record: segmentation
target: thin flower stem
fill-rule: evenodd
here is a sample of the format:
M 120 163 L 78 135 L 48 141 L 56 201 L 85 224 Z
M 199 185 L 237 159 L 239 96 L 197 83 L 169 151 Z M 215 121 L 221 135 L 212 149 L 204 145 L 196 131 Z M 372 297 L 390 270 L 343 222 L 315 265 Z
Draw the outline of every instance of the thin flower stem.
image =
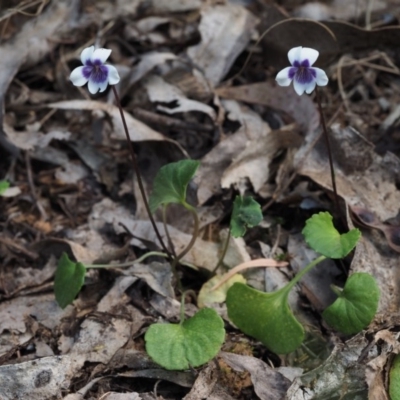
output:
M 149 205 L 145 191 L 141 176 L 138 165 L 136 156 L 130 138 L 127 125 L 118 94 L 114 86 L 111 86 L 120 113 L 130 152 L 132 161 L 132 164 L 137 177 L 139 187 L 143 200 L 145 207 L 154 230 L 164 252 L 168 254 L 168 258 L 171 258 L 170 253 L 166 247 L 161 236 L 150 210 Z
M 231 236 L 231 229 L 229 228 L 226 239 L 225 240 L 224 245 L 221 256 L 219 258 L 218 262 L 216 266 L 212 272 L 212 274 L 215 274 L 218 269 L 223 262 L 224 259 L 228 250 Z
M 336 211 L 338 215 L 340 215 L 339 200 L 336 184 L 334 168 L 333 163 L 332 154 L 329 137 L 327 130 L 326 125 L 324 114 L 322 108 L 321 99 L 320 94 L 318 88 L 316 88 L 316 97 L 320 116 L 325 139 L 328 153 L 329 164 L 330 168 L 332 186 L 334 194 L 334 199 Z

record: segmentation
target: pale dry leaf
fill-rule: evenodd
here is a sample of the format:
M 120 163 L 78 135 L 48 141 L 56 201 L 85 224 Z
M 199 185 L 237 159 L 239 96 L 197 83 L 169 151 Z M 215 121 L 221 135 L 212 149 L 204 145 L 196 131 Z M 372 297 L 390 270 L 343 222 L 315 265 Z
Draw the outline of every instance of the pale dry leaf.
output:
M 131 323 L 125 318 L 111 318 L 100 320 L 86 319 L 81 325 L 79 335 L 69 354 L 73 355 L 83 355 L 86 362 L 100 362 L 106 365 L 118 350 L 124 346 L 129 339 L 131 334 Z
M 129 77 L 129 86 L 137 82 L 141 79 L 154 68 L 158 65 L 163 64 L 167 61 L 173 60 L 178 57 L 172 53 L 168 52 L 150 52 L 142 55 L 140 60 L 138 64 L 132 69 L 132 72 Z
M 282 110 L 292 117 L 304 132 L 312 132 L 319 127 L 320 117 L 316 105 L 309 96 L 299 96 L 288 93 L 288 88 L 278 86 L 276 83 L 264 82 L 231 87 L 227 86 L 223 86 L 216 89 L 216 94 L 225 99 L 241 101 L 248 103 L 264 105 L 276 109 Z
M 216 114 L 213 108 L 205 104 L 198 101 L 189 99 L 176 87 L 168 83 L 163 78 L 153 75 L 143 80 L 143 84 L 147 91 L 150 101 L 162 103 L 174 103 L 174 105 L 170 107 L 158 105 L 157 109 L 166 113 L 171 114 L 195 111 L 201 112 L 206 114 L 214 121 L 216 118 Z
M 234 398 L 228 394 L 226 390 L 218 383 L 218 375 L 217 366 L 213 363 L 209 363 L 199 374 L 191 390 L 182 400 L 201 400 L 205 399 L 210 400 L 234 400 Z
M 21 194 L 21 190 L 20 188 L 15 186 L 16 187 L 10 187 L 5 190 L 1 195 L 1 197 L 5 197 L 10 198 L 8 197 L 13 197 L 17 196 Z
M 132 276 L 124 276 L 122 277 L 118 277 L 115 281 L 112 288 L 108 292 L 100 301 L 97 306 L 96 311 L 106 313 L 114 313 L 114 311 L 118 305 L 124 305 L 130 302 L 129 296 L 125 295 L 125 291 L 138 279 Z
M 29 129 L 25 131 L 16 130 L 5 121 L 4 121 L 3 125 L 3 129 L 9 141 L 13 144 L 20 149 L 25 150 L 32 150 L 36 148 L 41 148 L 39 149 L 47 148 L 49 144 L 52 140 L 68 140 L 72 134 L 67 131 L 54 130 L 49 132 L 45 134 L 39 131 L 35 130 L 33 131 Z
M 60 168 L 57 169 L 55 173 L 55 177 L 60 183 L 65 184 L 75 184 L 89 175 L 89 170 L 85 166 L 80 163 L 76 163 L 71 160 L 71 161 L 65 164 Z
M 386 7 L 385 1 L 379 0 L 375 0 L 371 2 L 367 0 L 355 2 L 351 2 L 347 0 L 334 0 L 328 5 L 318 2 L 311 2 L 298 7 L 293 11 L 293 15 L 300 18 L 304 18 L 314 20 L 324 20 L 333 19 L 345 21 L 356 19 L 366 12 L 375 12 L 382 10 Z
M 110 117 L 112 121 L 114 129 L 113 135 L 116 139 L 123 140 L 127 140 L 121 119 L 119 108 L 114 105 L 102 102 L 90 100 L 71 100 L 69 101 L 63 101 L 49 104 L 48 107 L 56 109 L 77 110 L 86 110 L 90 111 L 101 110 L 107 113 Z M 160 141 L 167 140 L 164 136 L 133 117 L 129 113 L 124 112 L 129 134 L 131 141 L 143 141 L 147 140 Z
M 238 186 L 246 177 L 250 181 L 255 192 L 258 192 L 269 177 L 269 165 L 273 158 L 276 154 L 280 147 L 280 142 L 271 130 L 268 124 L 262 120 L 260 116 L 245 106 L 241 105 L 235 101 L 223 101 L 223 105 L 228 112 L 230 119 L 237 120 L 242 124 L 240 131 L 243 131 L 247 139 L 246 143 L 242 150 L 234 157 L 232 163 L 223 173 L 221 179 L 221 186 L 228 189 L 231 185 Z
M 44 13 L 37 18 L 30 21 L 25 24 L 13 40 L 0 46 L 0 52 L 2 56 L 0 60 L 0 104 L 2 103 L 4 95 L 10 82 L 22 64 L 28 66 L 35 65 L 57 45 L 57 39 L 70 29 L 69 22 L 75 11 L 75 7 L 71 6 L 71 2 L 67 0 L 61 0 L 51 3 Z
M 10 269 L 4 266 L 2 272 L 2 278 L 0 282 L 0 288 L 2 292 L 8 294 L 8 295 L 13 294 L 27 288 L 32 287 L 39 286 L 53 277 L 56 266 L 56 258 L 51 256 L 44 266 L 40 268 L 24 267 L 13 267 Z
M 197 195 L 199 204 L 202 205 L 210 198 L 215 195 L 217 195 L 222 192 L 221 183 L 221 178 L 224 171 L 228 168 L 231 163 L 233 158 L 243 149 L 247 141 L 248 140 L 244 131 L 240 130 L 235 133 L 227 137 L 219 143 L 208 153 L 201 159 L 201 163 L 194 180 L 198 187 Z
M 66 356 L 57 356 L 40 358 L 35 360 L 16 364 L 6 365 L 0 366 L 0 398 L 6 400 L 12 399 L 49 400 L 55 398 L 60 398 L 65 389 L 69 387 L 71 381 L 82 367 L 85 359 L 79 355 L 73 357 Z
M 215 86 L 225 77 L 237 57 L 245 48 L 250 40 L 252 32 L 257 24 L 257 18 L 242 6 L 229 3 L 224 5 L 206 6 L 201 10 L 201 21 L 199 26 L 199 30 L 201 35 L 201 42 L 197 45 L 188 48 L 187 53 L 192 61 L 200 70 L 204 72 L 205 77 Z
M 371 349 L 367 352 L 364 350 L 368 349 L 369 343 L 362 333 L 356 336 L 345 343 L 338 343 L 327 360 L 315 370 L 310 371 L 295 379 L 286 394 L 285 400 L 321 400 L 337 398 L 337 395 L 345 395 L 353 400 L 364 400 L 366 396 L 365 368 L 368 361 L 374 357 L 376 353 Z M 367 357 L 360 357 L 365 354 Z
M 55 301 L 54 294 L 47 294 L 43 295 L 36 295 L 35 297 L 27 296 L 21 296 L 7 301 L 3 301 L 0 305 L 0 334 L 6 331 L 15 332 L 16 334 L 26 332 L 27 328 L 25 320 L 27 316 L 31 316 L 35 318 L 36 321 L 51 330 L 58 326 L 62 318 L 68 317 L 71 311 L 72 307 L 67 307 L 66 309 L 62 310 Z
M 153 13 L 167 13 L 184 12 L 198 10 L 202 5 L 202 0 L 170 0 L 167 2 L 156 0 L 151 0 L 147 3 L 151 9 Z
M 196 374 L 191 370 L 185 371 L 176 371 L 166 370 L 161 368 L 155 363 L 150 361 L 148 366 L 142 362 L 148 357 L 142 351 L 141 356 L 142 360 L 140 365 L 141 369 L 133 368 L 130 370 L 117 375 L 122 377 L 139 378 L 143 378 L 161 380 L 171 382 L 180 386 L 185 387 L 191 388 L 194 382 Z
M 236 371 L 240 372 L 249 371 L 255 392 L 260 399 L 276 400 L 280 400 L 285 397 L 286 392 L 290 385 L 290 381 L 280 373 L 275 370 L 259 359 L 254 357 L 231 353 L 221 352 L 220 357 L 232 368 Z
M 100 400 L 142 400 L 142 398 L 139 393 L 135 392 L 123 393 L 112 392 L 110 392 L 102 396 Z
M 171 283 L 172 279 L 172 274 L 171 267 L 169 263 L 152 262 L 148 264 L 136 263 L 133 262 L 133 265 L 127 269 L 123 269 L 122 273 L 125 275 L 132 275 L 145 281 L 147 285 L 151 288 L 156 292 L 166 297 L 174 297 L 174 291 Z

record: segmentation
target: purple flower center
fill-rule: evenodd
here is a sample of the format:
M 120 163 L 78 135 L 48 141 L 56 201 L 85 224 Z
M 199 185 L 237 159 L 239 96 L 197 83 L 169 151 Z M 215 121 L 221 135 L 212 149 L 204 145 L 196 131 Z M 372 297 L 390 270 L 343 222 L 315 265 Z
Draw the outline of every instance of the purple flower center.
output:
M 315 80 L 316 78 L 316 72 L 312 67 L 311 69 L 309 61 L 310 60 L 306 59 L 300 62 L 298 61 L 294 61 L 293 65 L 290 69 L 288 74 L 290 79 L 294 79 L 298 82 L 302 84 L 308 84 Z
M 308 68 L 301 66 L 303 67 L 298 68 L 295 74 L 295 78 L 299 83 L 306 84 L 310 83 L 316 79 L 316 71 L 312 68 Z
M 108 76 L 108 70 L 107 66 L 101 64 L 100 60 L 95 60 L 94 64 L 89 60 L 86 64 L 82 71 L 83 75 L 86 79 L 89 79 L 96 83 L 103 83 L 107 80 Z

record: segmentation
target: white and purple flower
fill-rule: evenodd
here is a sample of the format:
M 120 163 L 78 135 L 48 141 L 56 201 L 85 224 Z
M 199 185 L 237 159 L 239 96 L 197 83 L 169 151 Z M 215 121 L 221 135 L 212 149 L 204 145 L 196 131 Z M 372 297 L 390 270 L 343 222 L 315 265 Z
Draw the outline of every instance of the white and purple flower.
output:
M 114 66 L 108 64 L 104 64 L 110 55 L 111 54 L 111 50 L 103 48 L 95 49 L 93 45 L 83 50 L 80 56 L 83 66 L 77 67 L 71 72 L 70 79 L 75 86 L 84 86 L 88 81 L 88 89 L 91 94 L 95 94 L 99 91 L 103 93 L 106 89 L 108 84 L 113 85 L 117 84 L 120 80 L 119 74 Z
M 294 89 L 298 95 L 302 95 L 305 91 L 308 95 L 315 89 L 316 85 L 321 86 L 326 86 L 328 82 L 328 78 L 325 72 L 321 68 L 312 67 L 320 54 L 316 49 L 301 47 L 292 48 L 288 53 L 288 58 L 292 66 L 290 67 L 286 67 L 277 74 L 276 79 L 277 83 L 281 86 L 289 86 L 293 80 Z

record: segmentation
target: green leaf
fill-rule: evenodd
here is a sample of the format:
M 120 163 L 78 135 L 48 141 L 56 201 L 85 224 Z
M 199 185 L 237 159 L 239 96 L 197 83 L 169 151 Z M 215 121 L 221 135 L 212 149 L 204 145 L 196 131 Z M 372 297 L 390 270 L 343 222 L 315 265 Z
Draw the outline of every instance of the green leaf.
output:
M 54 285 L 54 289 L 56 300 L 61 308 L 65 308 L 67 305 L 71 304 L 83 286 L 86 269 L 82 263 L 78 262 L 74 262 L 69 259 L 67 254 L 63 253 L 58 263 L 55 275 Z
M 329 258 L 337 259 L 345 257 L 351 250 L 353 250 L 361 236 L 361 232 L 357 229 L 353 229 L 344 234 L 340 234 L 333 225 L 332 216 L 327 212 L 321 212 L 314 215 L 306 221 L 306 225 L 302 232 L 308 245 L 317 252 Z
M 236 238 L 244 235 L 247 228 L 256 226 L 261 222 L 263 217 L 260 205 L 253 198 L 248 196 L 244 197 L 238 195 L 235 199 L 230 223 L 231 231 L 232 236 Z
M 379 288 L 374 278 L 370 275 L 366 273 L 355 273 L 349 277 L 342 292 L 336 301 L 323 312 L 323 317 L 328 324 L 335 329 L 345 334 L 354 334 L 359 332 L 369 324 L 375 316 L 378 306 L 380 294 Z
M 1 195 L 9 188 L 10 184 L 9 182 L 5 180 L 1 180 L 0 183 L 0 195 Z
M 389 391 L 390 397 L 391 400 L 400 400 L 400 356 L 399 354 L 394 357 L 390 371 Z
M 190 367 L 196 367 L 204 364 L 216 356 L 220 349 L 225 337 L 224 323 L 221 317 L 217 314 L 215 310 L 208 308 L 204 308 L 198 312 L 191 318 L 186 320 L 181 324 L 163 324 L 159 323 L 150 326 L 145 335 L 146 347 L 147 352 L 154 361 L 163 367 L 169 370 L 184 370 Z
M 304 328 L 293 315 L 288 304 L 288 295 L 290 290 L 285 287 L 275 292 L 267 293 L 259 291 L 241 283 L 236 283 L 228 290 L 226 303 L 228 310 L 228 316 L 237 327 L 245 333 L 259 340 L 272 351 L 278 354 L 286 354 L 295 350 L 302 342 L 304 338 Z
M 149 204 L 152 214 L 161 204 L 178 203 L 184 204 L 186 200 L 186 194 L 187 186 L 195 173 L 200 164 L 198 161 L 190 160 L 182 160 L 177 162 L 171 163 L 164 166 L 160 169 L 155 178 L 153 185 L 153 191 L 149 199 Z

